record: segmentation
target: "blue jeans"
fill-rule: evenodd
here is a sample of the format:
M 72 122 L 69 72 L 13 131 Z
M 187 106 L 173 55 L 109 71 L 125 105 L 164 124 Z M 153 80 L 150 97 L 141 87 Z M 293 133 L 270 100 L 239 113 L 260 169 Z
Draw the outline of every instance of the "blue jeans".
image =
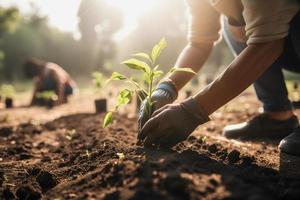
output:
M 283 52 L 281 56 L 264 72 L 264 74 L 257 79 L 254 84 L 255 91 L 258 98 L 263 104 L 264 112 L 277 111 L 286 111 L 292 109 L 292 105 L 288 97 L 288 93 L 285 82 L 282 69 L 285 69 L 293 72 L 300 73 L 300 12 L 293 18 L 290 24 L 289 36 L 287 36 Z M 242 43 L 235 40 L 228 29 L 228 25 L 227 21 L 224 17 L 222 20 L 224 38 L 229 47 L 232 51 L 235 56 L 239 55 L 247 46 L 245 43 Z

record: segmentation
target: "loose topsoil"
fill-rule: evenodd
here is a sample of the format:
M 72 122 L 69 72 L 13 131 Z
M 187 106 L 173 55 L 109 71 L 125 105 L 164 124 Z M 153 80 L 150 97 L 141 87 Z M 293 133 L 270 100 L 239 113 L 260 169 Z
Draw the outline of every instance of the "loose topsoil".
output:
M 212 121 L 198 129 L 189 139 L 170 150 L 144 148 L 136 144 L 137 123 L 135 118 L 129 118 L 124 115 L 116 115 L 116 122 L 106 129 L 101 128 L 103 115 L 99 114 L 84 113 L 64 116 L 46 123 L 23 123 L 16 126 L 6 126 L 0 128 L 0 199 L 127 199 L 252 199 L 300 199 L 300 181 L 282 178 L 278 171 L 278 141 L 255 141 L 245 142 L 224 139 L 220 134 L 225 124 L 244 120 L 256 113 L 251 109 L 244 112 L 237 111 L 235 107 L 222 109 L 214 115 Z

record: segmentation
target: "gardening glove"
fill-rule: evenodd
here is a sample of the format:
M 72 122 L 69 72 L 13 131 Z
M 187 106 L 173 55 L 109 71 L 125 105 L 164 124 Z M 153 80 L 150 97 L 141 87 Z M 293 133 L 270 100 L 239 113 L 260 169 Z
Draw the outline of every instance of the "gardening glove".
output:
M 177 90 L 173 84 L 169 82 L 163 82 L 159 84 L 155 90 L 152 95 L 153 104 L 151 110 L 153 112 L 148 114 L 146 109 L 147 103 L 147 99 L 144 100 L 141 104 L 139 112 L 139 116 L 138 120 L 139 124 L 139 129 L 140 131 L 143 126 L 149 119 L 152 113 L 162 107 L 173 102 L 177 98 L 178 94 Z
M 139 134 L 138 139 L 144 140 L 144 146 L 158 146 L 168 148 L 172 147 L 178 143 L 185 140 L 196 128 L 199 125 L 209 121 L 209 118 L 205 111 L 198 104 L 192 96 L 179 104 L 173 104 L 167 105 L 160 109 L 154 112 L 151 118 L 143 127 Z

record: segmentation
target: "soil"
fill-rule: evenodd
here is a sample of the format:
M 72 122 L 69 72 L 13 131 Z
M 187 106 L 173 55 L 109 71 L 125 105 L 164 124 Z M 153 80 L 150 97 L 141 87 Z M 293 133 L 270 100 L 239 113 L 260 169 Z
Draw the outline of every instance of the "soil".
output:
M 103 115 L 81 110 L 74 113 L 71 108 L 78 107 L 77 103 L 71 104 L 67 107 L 57 107 L 52 111 L 44 110 L 28 109 L 26 116 L 37 112 L 36 118 L 26 118 L 23 111 L 13 110 L 15 118 L 11 117 L 10 123 L 0 123 L 0 199 L 133 199 L 265 199 L 299 199 L 300 193 L 300 180 L 285 179 L 278 173 L 279 162 L 277 145 L 279 141 L 246 141 L 229 140 L 221 136 L 223 127 L 230 123 L 240 122 L 255 115 L 259 106 L 252 94 L 244 94 L 229 105 L 221 109 L 212 116 L 212 121 L 200 127 L 184 142 L 171 149 L 155 149 L 145 148 L 136 144 L 137 118 L 122 114 L 116 115 L 114 123 L 106 129 L 101 128 Z M 48 119 L 37 121 L 42 112 L 48 112 Z M 93 111 L 92 100 L 90 106 Z

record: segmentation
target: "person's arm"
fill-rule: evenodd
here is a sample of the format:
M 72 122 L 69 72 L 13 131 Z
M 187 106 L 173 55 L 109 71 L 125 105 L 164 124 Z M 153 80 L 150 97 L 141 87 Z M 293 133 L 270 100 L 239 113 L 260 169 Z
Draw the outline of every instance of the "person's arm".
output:
M 61 78 L 60 73 L 55 70 L 52 69 L 51 74 L 56 82 L 57 90 L 57 98 L 58 96 L 56 103 L 58 105 L 63 103 L 65 98 L 65 81 L 64 83 L 62 76 Z
M 192 69 L 193 71 L 198 72 L 202 67 L 206 61 L 210 54 L 213 47 L 213 43 L 189 43 L 183 50 L 177 60 L 175 66 L 180 68 L 181 67 L 187 67 Z M 175 85 L 178 90 L 179 90 L 188 82 L 192 79 L 194 75 L 190 73 L 177 72 L 173 72 L 168 78 L 170 78 Z
M 201 91 L 194 96 L 194 97 L 199 104 L 208 114 L 212 113 L 232 99 L 238 95 L 249 86 L 262 75 L 265 70 L 280 56 L 283 50 L 284 43 L 284 39 L 280 39 L 275 41 L 258 44 L 250 44 L 228 67 L 218 78 Z
M 36 101 L 36 95 L 39 90 L 41 86 L 41 82 L 40 78 L 36 78 L 35 80 L 34 78 L 34 88 L 30 104 L 28 105 L 30 106 L 34 105 Z

